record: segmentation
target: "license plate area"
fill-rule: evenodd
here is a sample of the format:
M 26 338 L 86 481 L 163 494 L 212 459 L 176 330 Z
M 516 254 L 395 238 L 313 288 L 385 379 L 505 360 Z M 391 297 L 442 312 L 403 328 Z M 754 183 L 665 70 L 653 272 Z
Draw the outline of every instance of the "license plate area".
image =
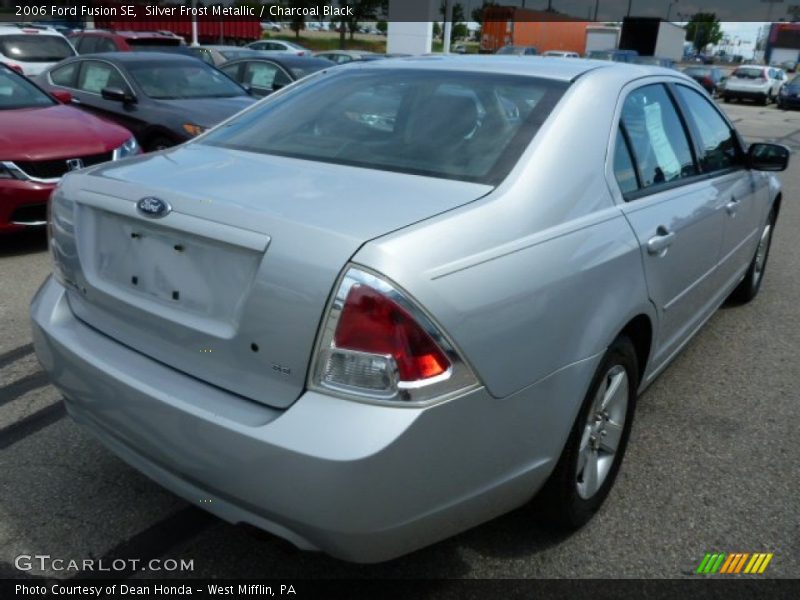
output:
M 148 310 L 156 308 L 145 304 L 150 303 L 177 311 L 183 315 L 193 315 L 214 321 L 231 324 L 237 320 L 244 300 L 251 287 L 263 253 L 157 224 L 88 207 L 82 207 L 81 232 L 91 231 L 92 244 L 80 244 L 86 251 L 81 260 L 89 280 L 100 290 Z

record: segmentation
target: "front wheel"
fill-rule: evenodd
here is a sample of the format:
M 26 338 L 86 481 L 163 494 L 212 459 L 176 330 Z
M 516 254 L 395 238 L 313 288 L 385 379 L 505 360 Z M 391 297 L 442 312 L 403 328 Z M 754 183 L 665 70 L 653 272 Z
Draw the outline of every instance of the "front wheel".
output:
M 638 385 L 638 369 L 635 349 L 628 337 L 619 337 L 611 344 L 599 365 L 559 461 L 536 501 L 546 522 L 565 529 L 577 529 L 590 520 L 600 507 L 611 489 L 623 459 L 634 415 Z
M 729 300 L 735 303 L 743 304 L 752 301 L 758 293 L 762 284 L 770 249 L 773 234 L 777 216 L 775 209 L 773 208 L 761 233 L 755 254 L 743 280 L 734 290 L 729 296 Z

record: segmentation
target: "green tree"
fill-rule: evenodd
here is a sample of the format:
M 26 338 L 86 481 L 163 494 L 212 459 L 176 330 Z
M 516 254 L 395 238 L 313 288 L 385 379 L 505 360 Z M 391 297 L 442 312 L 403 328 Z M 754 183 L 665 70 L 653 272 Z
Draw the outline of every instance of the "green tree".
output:
M 376 27 L 381 33 L 386 34 L 388 30 L 388 24 L 386 20 L 379 20 L 376 25 Z
M 699 12 L 694 14 L 687 25 L 686 32 L 686 40 L 692 42 L 696 51 L 701 52 L 708 44 L 717 44 L 721 40 L 723 35 L 720 22 L 717 18 L 715 13 L 703 13 Z

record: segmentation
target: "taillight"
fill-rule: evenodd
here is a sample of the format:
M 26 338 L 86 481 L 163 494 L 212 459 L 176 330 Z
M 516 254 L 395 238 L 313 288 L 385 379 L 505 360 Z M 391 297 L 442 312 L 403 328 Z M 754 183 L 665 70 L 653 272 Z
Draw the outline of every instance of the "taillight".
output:
M 402 292 L 384 279 L 358 268 L 351 267 L 342 278 L 323 325 L 309 383 L 310 387 L 355 398 L 382 401 L 420 403 L 448 399 L 477 386 L 477 380 L 455 349 L 429 317 Z
M 24 76 L 24 72 L 21 66 L 17 64 L 13 63 L 3 63 L 11 69 Z
M 703 78 L 703 83 L 710 86 L 711 85 L 713 85 L 713 82 L 711 78 L 707 76 Z

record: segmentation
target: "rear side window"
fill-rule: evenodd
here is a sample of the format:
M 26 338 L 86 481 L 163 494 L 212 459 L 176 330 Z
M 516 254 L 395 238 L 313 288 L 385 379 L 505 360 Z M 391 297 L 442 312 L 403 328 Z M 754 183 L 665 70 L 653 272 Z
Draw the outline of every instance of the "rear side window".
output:
M 703 172 L 712 172 L 727 169 L 737 166 L 741 161 L 737 142 L 731 129 L 722 117 L 709 101 L 696 91 L 683 86 L 676 86 L 678 93 L 688 109 L 689 115 L 699 133 L 702 150 L 699 160 Z
M 254 61 L 246 63 L 244 78 L 244 83 L 256 88 L 271 90 L 275 86 L 285 86 L 292 82 L 287 75 L 276 65 L 272 63 Z
M 99 94 L 104 88 L 111 87 L 122 89 L 127 89 L 124 79 L 115 68 L 106 63 L 95 61 L 85 61 L 81 70 L 79 79 L 78 88 L 83 91 Z
M 641 187 L 645 188 L 673 182 L 697 174 L 687 135 L 675 107 L 664 86 L 660 84 L 643 86 L 629 94 L 623 106 L 622 121 L 631 143 L 631 151 L 641 179 Z
M 496 183 L 504 177 L 516 162 L 567 87 L 567 83 L 521 76 L 408 69 L 369 69 L 365 68 L 310 80 L 241 115 L 207 135 L 202 142 L 241 150 L 377 169 L 484 183 Z
M 71 62 L 73 63 L 55 69 L 50 73 L 50 77 L 53 83 L 60 86 L 69 87 L 74 87 L 75 83 L 75 78 L 80 62 Z

